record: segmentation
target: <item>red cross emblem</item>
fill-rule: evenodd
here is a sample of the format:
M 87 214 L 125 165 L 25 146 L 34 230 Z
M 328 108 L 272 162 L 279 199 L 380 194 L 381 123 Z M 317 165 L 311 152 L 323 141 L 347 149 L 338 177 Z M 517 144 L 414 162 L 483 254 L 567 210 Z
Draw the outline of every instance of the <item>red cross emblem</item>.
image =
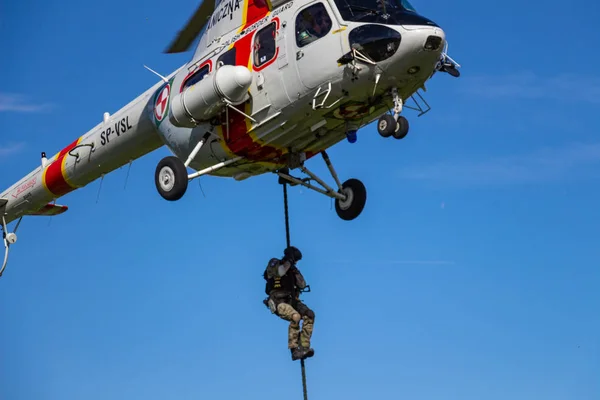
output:
M 170 86 L 171 85 L 167 84 L 160 93 L 157 97 L 156 101 L 154 105 L 154 113 L 157 120 L 160 121 L 163 119 L 166 110 L 170 92 Z

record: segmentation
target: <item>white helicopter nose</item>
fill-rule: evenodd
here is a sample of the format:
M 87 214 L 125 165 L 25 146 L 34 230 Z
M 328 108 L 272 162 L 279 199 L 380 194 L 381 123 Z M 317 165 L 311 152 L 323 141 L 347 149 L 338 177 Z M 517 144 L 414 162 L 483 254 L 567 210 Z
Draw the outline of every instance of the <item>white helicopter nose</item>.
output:
M 422 24 L 424 25 L 420 25 L 400 26 L 396 28 L 401 38 L 399 42 L 398 48 L 394 55 L 380 64 L 380 67 L 386 71 L 392 79 L 404 82 L 407 80 L 423 80 L 430 76 L 434 71 L 446 44 L 446 40 L 445 32 L 440 27 Z
M 427 51 L 436 51 L 440 50 L 444 47 L 445 41 L 445 32 L 441 28 L 437 27 L 428 27 L 427 32 L 424 32 L 424 36 L 426 36 L 424 46 L 423 44 L 423 49 Z
M 423 51 L 430 52 L 438 52 L 442 50 L 445 44 L 445 33 L 440 27 L 424 25 L 422 26 L 412 26 L 409 28 L 404 27 L 403 37 L 405 41 L 408 41 L 415 50 L 419 52 Z

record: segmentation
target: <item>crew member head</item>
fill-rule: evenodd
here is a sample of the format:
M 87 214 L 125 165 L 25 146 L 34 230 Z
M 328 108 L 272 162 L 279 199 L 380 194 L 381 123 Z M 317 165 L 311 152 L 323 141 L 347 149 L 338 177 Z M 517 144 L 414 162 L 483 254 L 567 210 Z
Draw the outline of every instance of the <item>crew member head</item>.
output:
M 293 246 L 289 246 L 291 247 L 287 247 L 284 251 L 284 260 L 290 261 L 293 265 L 294 264 L 302 259 L 302 254 L 299 249 Z

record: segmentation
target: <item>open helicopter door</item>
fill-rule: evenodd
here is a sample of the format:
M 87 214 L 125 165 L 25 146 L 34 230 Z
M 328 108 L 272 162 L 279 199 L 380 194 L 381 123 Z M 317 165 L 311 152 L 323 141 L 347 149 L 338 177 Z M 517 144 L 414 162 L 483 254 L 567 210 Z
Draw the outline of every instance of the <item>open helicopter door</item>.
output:
M 302 5 L 293 17 L 294 29 L 294 34 L 288 37 L 288 48 L 290 52 L 294 51 L 290 58 L 294 57 L 298 75 L 303 85 L 309 90 L 314 89 L 326 82 L 339 71 L 337 61 L 342 53 L 343 48 L 339 25 L 332 9 L 327 1 L 316 0 Z

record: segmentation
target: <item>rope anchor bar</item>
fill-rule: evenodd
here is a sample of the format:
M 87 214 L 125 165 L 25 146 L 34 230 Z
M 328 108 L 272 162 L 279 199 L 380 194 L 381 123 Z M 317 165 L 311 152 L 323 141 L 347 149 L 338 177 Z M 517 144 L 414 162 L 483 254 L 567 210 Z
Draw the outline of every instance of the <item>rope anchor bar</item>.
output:
M 280 183 L 283 185 L 284 209 L 285 221 L 286 241 L 287 247 L 290 247 L 291 243 L 290 237 L 289 218 L 288 202 L 287 187 L 287 182 L 284 181 Z M 303 396 L 304 400 L 308 400 L 307 393 L 307 388 L 305 366 L 304 359 L 300 359 L 301 366 L 302 380 L 303 392 Z M 310 291 L 310 287 L 307 287 L 308 291 Z

